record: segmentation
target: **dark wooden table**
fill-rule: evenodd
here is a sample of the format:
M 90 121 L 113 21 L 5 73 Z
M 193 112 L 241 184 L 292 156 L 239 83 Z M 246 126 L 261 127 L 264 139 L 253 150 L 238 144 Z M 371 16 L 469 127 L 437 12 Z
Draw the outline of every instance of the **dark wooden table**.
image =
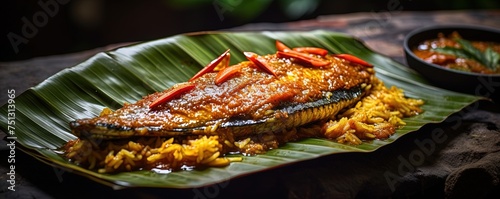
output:
M 500 198 L 500 106 L 489 102 L 478 102 L 451 116 L 443 123 L 426 125 L 421 129 L 404 137 L 392 144 L 370 153 L 339 154 L 286 166 L 230 180 L 221 184 L 195 189 L 164 189 L 134 188 L 118 190 L 99 184 L 84 177 L 46 165 L 20 151 L 16 151 L 16 192 L 9 191 L 7 179 L 9 150 L 6 141 L 0 141 L 0 156 L 4 159 L 0 164 L 0 198 L 89 198 L 93 196 L 103 197 L 150 198 L 294 198 L 384 198 L 388 197 L 401 198 Z M 311 20 L 277 24 L 251 24 L 226 30 L 230 31 L 273 31 L 312 30 L 321 29 L 348 33 L 361 39 L 372 49 L 405 64 L 402 42 L 408 32 L 419 27 L 436 24 L 472 24 L 500 28 L 500 10 L 488 11 L 460 11 L 414 12 L 389 11 L 326 16 Z M 7 100 L 7 90 L 14 89 L 19 93 L 41 82 L 48 77 L 65 68 L 73 66 L 102 51 L 113 49 L 127 44 L 113 45 L 77 53 L 35 58 L 23 61 L 0 63 L 0 91 L 5 93 L 0 95 L 0 103 L 5 104 Z M 446 139 L 442 142 L 431 142 L 435 131 L 444 132 Z M 420 160 L 412 159 L 415 153 L 426 153 L 425 159 Z M 0 136 L 5 137 L 3 131 Z

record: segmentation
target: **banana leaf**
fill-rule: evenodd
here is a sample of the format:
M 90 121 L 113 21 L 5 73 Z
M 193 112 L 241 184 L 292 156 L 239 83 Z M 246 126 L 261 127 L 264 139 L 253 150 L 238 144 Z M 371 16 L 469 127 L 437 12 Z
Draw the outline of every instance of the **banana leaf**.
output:
M 351 152 L 370 152 L 396 141 L 400 137 L 417 130 L 429 123 L 438 123 L 481 98 L 432 87 L 419 75 L 406 67 L 369 49 L 360 40 L 344 34 L 319 30 L 310 32 L 212 32 L 185 34 L 120 48 L 112 51 L 100 53 L 73 67 L 65 69 L 25 92 L 15 98 L 15 110 L 10 109 L 6 103 L 0 110 L 0 129 L 6 133 L 15 128 L 11 136 L 17 138 L 17 147 L 40 161 L 87 177 L 96 181 L 116 188 L 131 187 L 191 188 L 204 186 L 257 172 L 282 166 L 323 156 Z M 275 52 L 274 40 L 280 40 L 290 46 L 315 46 L 327 49 L 332 53 L 348 53 L 353 54 L 375 65 L 377 76 L 388 86 L 394 85 L 403 89 L 408 97 L 419 98 L 425 100 L 424 113 L 404 120 L 407 124 L 404 128 L 398 129 L 390 139 L 366 142 L 358 146 L 351 146 L 324 139 L 311 138 L 289 143 L 260 155 L 250 156 L 242 156 L 243 162 L 235 162 L 226 167 L 174 172 L 167 174 L 162 174 L 149 171 L 138 171 L 113 174 L 101 174 L 78 166 L 62 158 L 58 149 L 67 142 L 76 138 L 70 132 L 68 123 L 75 119 L 97 116 L 104 107 L 119 108 L 126 102 L 133 103 L 145 95 L 166 89 L 178 82 L 186 81 L 204 66 L 227 49 L 231 49 L 231 65 L 245 60 L 242 51 L 252 51 L 258 54 L 271 54 Z M 15 119 L 8 118 L 8 112 L 15 112 Z M 15 124 L 8 123 L 15 120 Z

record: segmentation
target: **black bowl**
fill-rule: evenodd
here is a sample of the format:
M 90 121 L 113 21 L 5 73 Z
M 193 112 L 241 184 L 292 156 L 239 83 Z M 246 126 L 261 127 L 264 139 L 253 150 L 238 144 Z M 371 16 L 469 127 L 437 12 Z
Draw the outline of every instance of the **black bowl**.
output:
M 464 39 L 474 41 L 491 41 L 500 43 L 500 30 L 492 28 L 480 26 L 462 25 L 438 25 L 436 26 L 424 27 L 413 31 L 408 34 L 404 41 L 404 48 L 407 64 L 426 78 L 431 83 L 439 87 L 454 91 L 476 95 L 491 98 L 498 102 L 500 101 L 500 74 L 483 74 L 461 71 L 445 68 L 441 66 L 424 61 L 415 55 L 412 50 L 422 42 L 426 40 L 437 38 L 438 33 L 442 33 L 448 35 L 454 31 L 457 31 Z

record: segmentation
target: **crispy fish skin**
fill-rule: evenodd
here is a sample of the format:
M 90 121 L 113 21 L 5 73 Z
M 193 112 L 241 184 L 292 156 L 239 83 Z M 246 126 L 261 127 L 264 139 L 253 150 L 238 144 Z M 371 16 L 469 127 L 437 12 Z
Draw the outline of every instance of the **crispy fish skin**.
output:
M 315 56 L 331 63 L 323 67 L 315 67 L 299 64 L 288 58 L 280 58 L 274 55 L 260 56 L 275 70 L 276 76 L 271 75 L 261 70 L 252 63 L 247 61 L 236 64 L 242 68 L 234 77 L 219 85 L 214 83 L 215 73 L 208 73 L 195 80 L 196 88 L 184 94 L 153 109 L 149 108 L 149 104 L 172 88 L 147 96 L 133 104 L 127 104 L 114 112 L 97 117 L 72 121 L 70 125 L 73 134 L 81 138 L 102 139 L 114 139 L 143 136 L 165 136 L 216 135 L 224 133 L 232 133 L 236 138 L 254 134 L 279 131 L 313 122 L 332 118 L 341 110 L 354 104 L 362 98 L 370 87 L 371 80 L 374 76 L 373 68 L 367 67 L 328 55 L 324 57 Z

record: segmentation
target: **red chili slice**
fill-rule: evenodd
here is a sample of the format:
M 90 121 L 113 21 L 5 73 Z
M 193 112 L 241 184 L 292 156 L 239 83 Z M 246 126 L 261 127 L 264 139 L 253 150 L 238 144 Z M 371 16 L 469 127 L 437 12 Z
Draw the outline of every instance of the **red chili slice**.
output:
M 349 54 L 336 54 L 335 57 L 338 57 L 349 61 L 355 63 L 368 67 L 373 67 L 373 65 L 353 55 Z
M 182 84 L 177 87 L 172 89 L 158 98 L 149 105 L 149 108 L 152 109 L 156 107 L 161 104 L 165 103 L 171 100 L 176 97 L 180 96 L 182 94 L 191 90 L 195 88 L 195 84 L 193 83 L 185 83 L 187 84 Z
M 205 74 L 213 71 L 215 67 L 221 63 L 224 59 L 228 59 L 230 58 L 230 54 L 229 53 L 230 49 L 228 49 L 218 57 L 212 61 L 206 66 L 191 78 L 189 81 L 191 81 Z M 229 65 L 229 60 L 225 63 L 228 65 Z
M 316 47 L 299 47 L 291 49 L 298 52 L 304 52 L 312 54 L 314 54 L 322 56 L 326 56 L 328 53 L 329 52 L 325 49 Z
M 240 66 L 236 66 L 228 67 L 218 72 L 215 78 L 215 84 L 219 85 L 224 82 L 228 80 L 231 77 L 240 71 L 243 66 L 244 65 L 238 65 Z
M 281 58 L 293 58 L 299 61 L 315 67 L 321 67 L 330 64 L 328 61 L 326 61 L 313 57 L 308 56 L 305 54 L 294 51 L 282 52 L 278 51 L 280 52 L 277 52 L 277 56 Z
M 255 53 L 251 52 L 243 52 L 243 53 L 249 61 L 253 62 L 256 65 L 261 69 L 265 71 L 270 74 L 274 75 L 276 77 L 278 76 L 275 74 L 274 69 L 270 66 Z
M 276 49 L 279 51 L 284 51 L 282 52 L 286 51 L 291 50 L 291 49 L 281 42 L 277 40 L 276 41 Z

